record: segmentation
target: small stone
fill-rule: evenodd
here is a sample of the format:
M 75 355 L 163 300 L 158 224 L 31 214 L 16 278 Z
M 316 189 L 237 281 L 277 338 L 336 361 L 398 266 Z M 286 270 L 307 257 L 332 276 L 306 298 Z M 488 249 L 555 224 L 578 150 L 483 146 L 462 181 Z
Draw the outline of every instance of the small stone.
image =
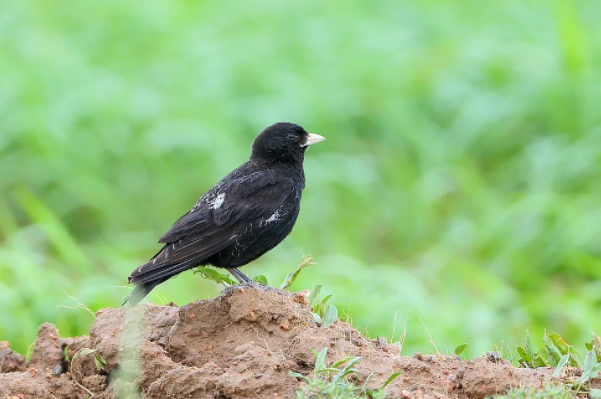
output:
M 309 303 L 310 290 L 305 290 L 294 293 L 293 298 L 292 296 L 293 301 L 302 305 L 308 305 Z
M 485 354 L 486 358 L 489 362 L 495 363 L 499 363 L 503 361 L 502 357 L 498 351 L 490 351 Z

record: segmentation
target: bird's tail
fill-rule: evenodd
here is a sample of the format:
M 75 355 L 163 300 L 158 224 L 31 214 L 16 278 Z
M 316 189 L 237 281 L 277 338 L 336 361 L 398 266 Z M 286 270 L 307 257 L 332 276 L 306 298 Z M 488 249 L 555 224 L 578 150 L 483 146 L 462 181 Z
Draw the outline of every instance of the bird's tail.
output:
M 127 304 L 133 306 L 139 303 L 143 298 L 147 296 L 150 291 L 158 285 L 167 280 L 170 277 L 160 279 L 143 283 L 136 285 L 134 289 L 127 297 L 122 305 L 123 307 Z
M 197 265 L 202 264 L 202 262 L 198 261 L 198 257 L 192 257 L 185 259 L 172 260 L 168 259 L 170 255 L 169 249 L 173 248 L 174 244 L 163 247 L 152 259 L 135 269 L 129 276 L 128 281 L 136 286 L 129 296 L 125 299 L 124 304 L 128 303 L 133 306 L 140 302 L 153 288 L 174 276 Z

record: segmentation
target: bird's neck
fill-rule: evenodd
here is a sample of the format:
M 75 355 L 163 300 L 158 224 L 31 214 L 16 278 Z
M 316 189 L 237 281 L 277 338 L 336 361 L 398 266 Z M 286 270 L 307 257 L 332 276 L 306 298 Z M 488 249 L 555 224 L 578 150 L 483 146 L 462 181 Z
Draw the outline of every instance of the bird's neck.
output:
M 295 180 L 301 182 L 303 187 L 305 183 L 305 178 L 303 166 L 303 162 L 288 162 L 280 161 L 272 159 L 266 159 L 259 157 L 251 157 L 248 162 L 253 165 L 254 168 L 260 168 L 277 170 L 282 172 L 286 175 L 289 176 Z
M 298 165 L 302 168 L 303 163 L 306 150 L 306 147 L 289 149 L 281 148 L 274 149 L 258 147 L 253 147 L 250 159 L 258 162 L 273 163 L 277 163 Z
M 248 161 L 258 165 L 263 165 L 266 167 L 281 167 L 291 169 L 297 168 L 303 170 L 304 153 L 295 158 L 279 158 L 259 156 L 252 154 Z

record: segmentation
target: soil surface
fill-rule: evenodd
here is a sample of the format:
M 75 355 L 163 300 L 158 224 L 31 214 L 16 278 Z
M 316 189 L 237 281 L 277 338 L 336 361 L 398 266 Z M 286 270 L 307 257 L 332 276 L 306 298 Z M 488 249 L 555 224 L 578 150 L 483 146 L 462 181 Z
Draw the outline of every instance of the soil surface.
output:
M 394 372 L 403 372 L 387 388 L 389 398 L 480 398 L 502 393 L 511 388 L 529 386 L 540 387 L 552 379 L 552 369 L 519 369 L 491 354 L 468 361 L 455 356 L 431 355 L 399 356 L 400 348 L 395 344 L 387 344 L 382 338 L 370 340 L 346 323 L 337 321 L 329 327 L 317 326 L 309 312 L 308 291 L 293 293 L 275 290 L 235 286 L 227 289 L 218 297 L 208 301 L 197 301 L 182 307 L 144 304 L 135 308 L 103 309 L 99 311 L 87 337 L 61 338 L 53 324 L 45 323 L 40 328 L 31 359 L 26 362 L 22 355 L 12 352 L 7 342 L 0 343 L 0 399 L 15 399 L 40 398 L 51 399 L 116 398 L 118 392 L 127 394 L 139 389 L 142 398 L 162 399 L 169 398 L 225 399 L 232 398 L 294 398 L 297 390 L 303 383 L 288 374 L 294 371 L 308 376 L 312 373 L 315 360 L 312 350 L 328 349 L 328 363 L 350 356 L 364 357 L 357 367 L 361 375 L 357 382 L 362 385 L 366 377 L 373 373 L 367 385 L 377 388 Z

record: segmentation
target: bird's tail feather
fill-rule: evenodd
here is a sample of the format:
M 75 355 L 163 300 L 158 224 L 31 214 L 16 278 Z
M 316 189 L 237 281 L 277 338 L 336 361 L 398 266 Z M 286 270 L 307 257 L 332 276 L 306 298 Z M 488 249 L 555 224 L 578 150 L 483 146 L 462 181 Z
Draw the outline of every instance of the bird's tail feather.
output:
M 139 303 L 143 298 L 147 296 L 150 291 L 158 285 L 167 280 L 169 277 L 163 278 L 152 281 L 147 282 L 136 285 L 133 291 L 127 297 L 122 305 L 123 307 L 127 304 L 133 306 Z

